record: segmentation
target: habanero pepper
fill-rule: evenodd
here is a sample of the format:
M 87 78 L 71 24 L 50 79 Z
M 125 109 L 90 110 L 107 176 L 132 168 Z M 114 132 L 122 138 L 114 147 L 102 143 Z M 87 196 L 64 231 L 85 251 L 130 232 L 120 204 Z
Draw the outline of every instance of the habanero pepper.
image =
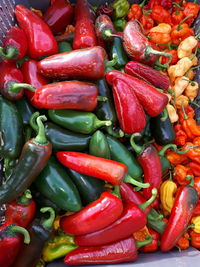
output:
M 181 251 L 187 249 L 189 246 L 190 245 L 189 240 L 189 235 L 186 231 L 185 235 L 184 233 L 183 236 L 181 236 L 177 243 L 177 245 L 180 251 L 181 249 Z
M 176 165 L 174 169 L 174 173 L 173 177 L 179 185 L 185 186 L 183 185 L 192 185 L 193 187 L 194 183 L 194 178 L 192 174 L 192 171 L 190 171 L 190 168 L 180 164 Z
M 193 15 L 185 21 L 189 26 L 191 26 L 193 22 L 198 15 L 200 8 L 199 4 L 194 1 L 195 2 L 189 2 L 187 1 L 184 6 L 184 8 L 183 12 L 185 17 L 189 16 L 187 15 Z
M 28 47 L 27 38 L 24 31 L 18 27 L 16 26 L 12 26 L 14 27 L 11 27 L 7 34 L 5 39 L 3 42 L 3 47 L 0 47 L 0 58 L 4 59 L 2 60 L 7 60 L 11 62 L 15 62 L 18 60 L 23 59 L 26 54 Z
M 176 124 L 174 127 L 175 134 L 176 136 L 174 142 L 177 145 L 181 145 L 181 146 L 185 145 L 187 138 L 188 138 L 186 134 L 183 130 L 181 124 Z
M 163 64 L 163 65 L 168 63 L 168 61 L 170 66 L 173 65 L 174 65 L 178 62 L 179 58 L 178 60 L 177 50 L 171 49 L 173 50 L 168 50 L 164 51 L 167 53 L 171 53 L 172 54 L 172 58 L 171 62 L 169 62 L 169 58 L 165 57 L 166 56 L 161 56 L 161 64 Z
M 178 7 L 177 10 L 173 12 L 171 16 L 172 24 L 175 25 L 179 24 L 183 19 L 184 17 L 184 12 L 182 10 L 178 10 Z
M 190 241 L 192 246 L 198 249 L 200 249 L 200 233 L 197 233 L 193 230 L 191 230 L 190 233 L 190 239 L 191 237 Z
M 40 17 L 29 10 L 29 9 L 22 5 L 17 5 L 15 8 L 15 15 L 18 23 L 21 28 L 25 31 L 28 41 L 28 52 L 29 56 L 33 59 L 38 59 L 44 56 L 51 55 L 57 53 L 58 49 L 57 43 L 49 27 Z
M 158 24 L 160 23 L 164 23 L 171 24 L 171 14 L 164 8 L 160 5 L 155 5 L 152 9 L 152 19 L 158 23 Z
M 194 118 L 192 118 L 186 115 L 186 113 L 184 108 L 184 104 L 182 101 L 182 108 L 183 118 L 182 125 L 183 129 L 186 133 L 188 137 L 189 138 L 193 139 L 196 136 L 200 136 L 200 126 L 198 126 Z
M 140 22 L 144 30 L 144 34 L 147 35 L 148 35 L 150 30 L 154 25 L 154 19 L 153 21 L 152 17 L 150 13 L 145 13 L 145 11 L 143 11 L 143 14 L 140 19 Z
M 146 0 L 143 0 L 141 4 L 132 4 L 128 12 L 127 17 L 128 20 L 132 20 L 137 19 L 138 21 L 141 17 L 143 12 L 142 8 L 144 7 Z
M 166 156 L 170 163 L 174 165 L 183 164 L 188 163 L 188 158 L 187 156 L 191 149 L 189 149 L 189 151 L 184 154 L 186 155 L 181 155 L 173 151 L 168 151 L 166 154 Z M 185 149 L 187 149 L 186 147 Z
M 186 38 L 190 36 L 194 36 L 194 31 L 193 29 L 189 27 L 187 23 L 180 22 L 179 24 L 172 27 L 171 36 L 172 43 L 177 44 L 175 45 L 179 45 L 181 42 L 182 41 Z
M 148 229 L 150 234 L 152 237 L 152 242 L 140 248 L 140 251 L 144 253 L 154 252 L 158 250 L 159 248 L 159 241 L 160 237 L 159 233 L 158 233 L 152 229 L 150 228 Z
M 192 171 L 195 177 L 196 176 L 200 176 L 200 164 L 199 164 L 195 162 L 191 161 L 189 164 L 189 166 Z

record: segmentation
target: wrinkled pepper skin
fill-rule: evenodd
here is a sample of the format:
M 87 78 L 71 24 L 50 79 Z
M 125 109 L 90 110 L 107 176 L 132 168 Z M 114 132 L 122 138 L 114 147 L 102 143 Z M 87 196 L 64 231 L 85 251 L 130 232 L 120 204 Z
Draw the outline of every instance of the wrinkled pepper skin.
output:
M 94 247 L 80 247 L 76 249 L 71 252 L 65 257 L 64 262 L 66 264 L 72 265 L 97 264 L 108 264 L 115 263 L 128 262 L 132 262 L 137 259 L 138 255 L 136 243 L 132 236 L 131 237 L 118 241 L 105 245 Z
M 57 34 L 63 31 L 64 31 L 67 26 L 67 25 L 71 24 L 74 12 L 74 9 L 68 1 L 64 0 L 55 0 L 45 12 L 43 16 L 44 21 L 48 24 L 53 34 Z
M 35 92 L 33 100 L 39 108 L 52 109 L 73 109 L 85 111 L 92 111 L 96 108 L 97 102 L 98 89 L 96 85 L 91 83 L 78 81 L 64 81 L 62 82 L 58 82 L 45 85 L 40 88 Z
M 42 60 L 38 64 L 38 68 L 40 73 L 46 77 L 50 78 L 61 79 L 72 79 L 95 80 L 103 79 L 105 70 L 104 63 L 105 55 L 106 57 L 105 50 L 99 46 L 95 46 L 95 47 L 79 49 L 68 52 L 53 55 Z
M 25 31 L 28 41 L 28 52 L 29 56 L 33 59 L 39 59 L 39 58 L 57 53 L 58 49 L 57 43 L 48 25 L 37 15 L 32 12 L 24 6 L 22 5 L 17 5 L 15 8 L 15 15 L 18 23 L 21 28 Z
M 88 234 L 101 229 L 107 226 L 117 220 L 122 213 L 123 207 L 121 199 L 113 194 L 108 192 L 103 192 L 99 198 L 86 206 L 78 212 L 74 214 L 67 216 L 62 217 L 60 223 L 61 229 L 68 234 L 79 235 Z M 101 219 L 104 218 L 104 220 Z
M 186 186 L 184 187 L 180 187 L 176 196 L 174 204 L 166 227 L 163 233 L 161 238 L 160 247 L 161 251 L 166 252 L 172 249 L 176 244 L 179 239 L 183 234 L 186 230 L 194 209 L 198 201 L 198 194 L 195 188 L 194 188 L 190 186 Z
M 156 116 L 161 113 L 167 104 L 168 102 L 168 97 L 164 94 L 156 89 L 156 88 L 145 82 L 137 78 L 121 72 L 116 70 L 112 70 L 106 74 L 106 79 L 109 84 L 112 85 L 115 79 L 119 79 L 129 84 L 136 95 L 140 103 L 144 109 L 147 113 L 149 115 L 153 117 Z

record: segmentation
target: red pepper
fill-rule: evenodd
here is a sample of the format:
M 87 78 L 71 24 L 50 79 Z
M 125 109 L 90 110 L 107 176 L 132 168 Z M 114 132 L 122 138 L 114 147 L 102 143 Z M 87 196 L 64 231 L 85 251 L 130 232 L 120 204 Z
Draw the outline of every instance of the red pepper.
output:
M 146 6 L 145 7 L 146 10 L 152 10 L 155 5 L 160 5 L 161 4 L 161 0 L 149 0 Z
M 189 164 L 189 166 L 195 177 L 196 176 L 200 176 L 200 164 L 199 164 L 195 162 L 191 161 Z
M 98 9 L 96 11 L 97 16 L 104 15 L 108 15 L 106 16 L 112 17 L 114 9 L 110 6 L 109 7 L 108 3 L 106 3 L 98 7 Z
M 12 26 L 14 27 L 11 27 L 6 36 L 6 38 L 3 43 L 3 47 L 0 47 L 0 57 L 5 60 L 9 60 L 10 62 L 14 62 L 23 58 L 25 55 L 27 51 L 28 47 L 27 39 L 24 31 L 18 27 L 16 26 Z M 4 52 L 5 50 L 5 54 Z
M 142 8 L 143 8 L 146 1 L 147 0 L 145 0 L 140 4 L 132 4 L 127 15 L 128 20 L 135 20 L 133 19 L 139 20 L 141 18 L 143 10 Z
M 167 53 L 156 50 L 157 49 L 156 45 L 152 44 L 144 35 L 141 31 L 139 24 L 134 20 L 132 21 L 127 22 L 123 32 L 123 40 L 124 40 L 123 44 L 128 56 L 132 59 L 145 64 L 149 65 L 153 65 L 157 60 L 159 55 L 161 55 L 166 56 L 171 58 L 171 54 L 167 54 Z
M 48 79 L 41 75 L 38 71 L 38 65 L 37 67 L 38 62 L 35 60 L 31 60 L 33 59 L 26 61 L 25 61 L 22 66 L 22 70 L 21 68 L 24 77 L 24 81 L 29 84 L 30 84 L 36 88 L 36 90 L 45 85 L 49 83 Z M 28 90 L 25 90 L 25 94 L 29 101 L 35 108 L 39 108 L 35 102 L 34 104 L 34 98 L 33 100 L 34 94 L 35 93 Z
M 109 84 L 112 85 L 115 79 L 119 79 L 129 84 L 136 95 L 140 103 L 149 116 L 156 116 L 161 113 L 167 104 L 168 102 L 168 98 L 166 95 L 159 91 L 154 87 L 143 81 L 129 75 L 116 70 L 115 70 L 108 72 L 106 75 L 106 79 Z
M 195 231 L 191 230 L 190 232 L 191 244 L 192 246 L 198 249 L 200 249 L 200 233 L 196 233 Z
M 32 12 L 24 6 L 22 5 L 17 5 L 15 8 L 15 15 L 18 23 L 21 28 L 25 31 L 28 41 L 28 52 L 30 57 L 34 59 L 38 59 L 41 57 L 54 54 L 58 52 L 58 48 L 57 43 L 49 27 L 48 26 L 39 16 Z
M 36 209 L 36 205 L 34 201 L 34 200 L 31 199 L 32 197 L 29 190 L 24 191 L 24 195 L 13 201 L 6 204 L 5 219 L 10 222 L 26 228 L 31 222 L 33 219 L 35 215 Z
M 186 187 L 180 187 L 175 199 L 175 200 L 170 216 L 168 223 L 162 235 L 160 245 L 161 251 L 168 251 L 173 248 L 176 244 L 177 242 L 187 229 L 188 224 L 190 220 L 194 209 L 198 201 L 198 196 L 197 192 L 193 187 L 189 186 L 184 186 Z
M 172 24 L 175 25 L 179 24 L 183 19 L 184 18 L 184 14 L 183 11 L 179 10 L 177 10 L 173 12 L 171 17 L 172 21 Z
M 152 16 L 153 20 L 157 22 L 158 24 L 160 23 L 164 23 L 171 24 L 171 16 L 169 12 L 163 7 L 160 5 L 155 5 L 152 10 Z
M 15 225 L 10 222 L 7 222 L 0 226 L 0 252 L 1 250 L 0 257 L 0 266 L 3 267 L 9 267 L 13 264 L 14 264 L 15 259 L 20 249 L 21 242 L 21 238 L 18 233 L 20 233 L 24 235 L 24 243 L 26 244 L 30 243 L 30 238 L 29 234 L 27 230 L 19 226 Z
M 101 230 L 84 235 L 80 235 L 75 237 L 75 243 L 79 246 L 96 246 L 105 244 L 120 240 L 128 237 L 132 234 L 145 226 L 147 222 L 146 213 L 145 215 L 144 211 L 155 199 L 157 194 L 157 190 L 155 188 L 152 192 L 152 196 L 149 200 L 142 204 L 138 206 L 132 202 L 129 202 L 124 205 L 123 212 L 119 218 L 111 224 Z
M 15 64 L 7 61 L 4 61 L 0 63 L 0 74 L 1 72 L 0 81 L 0 91 L 2 95 L 6 98 L 10 100 L 16 100 L 22 98 L 24 94 L 24 88 L 28 89 L 35 92 L 35 88 L 29 84 L 23 83 L 23 75 L 21 71 L 17 68 Z
M 157 232 L 150 228 L 148 229 L 152 237 L 152 241 L 151 243 L 144 246 L 140 248 L 140 251 L 145 253 L 150 252 L 154 252 L 158 250 L 159 246 L 159 242 L 160 236 Z
M 67 216 L 62 217 L 60 221 L 60 225 L 62 230 L 68 234 L 79 235 L 87 234 L 101 229 L 109 225 L 118 219 L 122 213 L 123 207 L 121 199 L 117 196 L 111 193 L 107 192 L 103 192 L 99 198 L 86 206 L 79 211 L 74 214 Z
M 98 16 L 95 22 L 95 31 L 98 38 L 101 39 L 105 40 L 110 39 L 111 36 L 116 33 L 114 26 L 109 16 L 105 15 L 101 15 L 99 16 Z
M 95 33 L 94 27 L 93 20 L 88 2 L 86 1 L 88 0 L 78 0 L 78 1 L 75 7 L 75 30 L 73 44 L 73 49 L 79 49 L 85 47 L 92 47 L 97 45 L 97 39 Z
M 178 61 L 179 60 L 178 57 L 177 50 L 166 50 L 166 52 L 172 54 L 172 59 L 170 63 L 168 64 L 171 65 L 175 65 Z M 168 58 L 164 56 L 162 56 L 161 59 L 161 63 L 164 64 L 168 63 L 169 62 L 169 58 Z
M 150 30 L 150 29 L 154 27 L 154 19 L 153 21 L 152 17 L 150 13 L 145 14 L 145 13 L 141 16 L 140 21 L 140 22 L 144 30 L 145 35 L 148 35 Z
M 50 5 L 50 6 L 46 11 L 43 16 L 44 21 L 47 23 L 54 34 L 57 34 L 65 30 L 65 29 L 72 21 L 73 17 L 74 9 L 68 1 L 64 0 L 56 0 L 55 2 Z
M 200 214 L 200 200 L 198 200 L 197 204 L 193 211 L 192 217 L 195 216 L 199 216 Z
M 184 8 L 183 12 L 185 17 L 187 17 L 189 15 L 194 15 L 190 17 L 184 22 L 186 23 L 190 26 L 191 26 L 194 20 L 198 15 L 200 8 L 199 4 L 191 2 L 186 2 L 184 6 Z
M 80 49 L 51 56 L 40 61 L 38 65 L 39 72 L 46 77 L 60 79 L 75 79 L 94 80 L 103 79 L 105 71 L 104 62 L 106 55 L 105 51 L 102 47 L 98 46 L 96 47 L 87 48 L 83 49 Z
M 161 0 L 161 1 L 160 5 L 167 10 L 170 10 L 172 8 L 172 4 L 173 0 Z
M 76 248 L 76 249 L 68 253 L 66 257 L 64 259 L 64 263 L 69 265 L 73 265 L 96 264 L 107 264 L 128 262 L 132 262 L 136 260 L 138 256 L 138 252 L 137 249 L 143 245 L 147 244 L 148 243 L 153 239 L 149 239 L 145 241 L 135 241 L 133 237 L 130 237 L 125 239 L 118 241 L 105 245 L 93 247 L 94 246 L 82 247 Z
M 125 69 L 126 73 L 137 78 L 142 80 L 158 88 L 166 90 L 168 89 L 170 85 L 170 81 L 168 76 L 163 74 L 149 66 L 138 62 L 132 61 L 130 61 L 126 64 Z
M 195 177 L 194 180 L 194 187 L 197 191 L 199 198 L 200 196 L 200 177 Z M 192 170 L 193 172 L 193 169 Z
M 128 134 L 133 134 L 133 133 L 142 131 L 145 128 L 146 124 L 146 118 L 145 113 L 143 108 L 140 104 L 134 92 L 131 88 L 130 85 L 123 81 L 118 79 L 115 79 L 113 83 L 112 88 L 115 106 L 116 111 L 120 126 L 122 130 L 122 131 Z
M 73 109 L 85 111 L 93 111 L 96 107 L 97 103 L 98 87 L 94 84 L 86 82 L 76 81 L 64 81 L 62 82 L 58 82 L 45 85 L 40 88 L 35 92 L 33 101 L 36 103 L 37 107 L 41 108 L 50 109 Z

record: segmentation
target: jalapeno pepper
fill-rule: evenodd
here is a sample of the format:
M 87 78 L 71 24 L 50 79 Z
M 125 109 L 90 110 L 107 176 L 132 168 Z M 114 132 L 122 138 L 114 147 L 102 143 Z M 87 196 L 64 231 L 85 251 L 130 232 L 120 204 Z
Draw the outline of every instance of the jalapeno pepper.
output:
M 35 111 L 36 110 L 32 107 L 33 106 L 29 104 L 27 100 L 24 97 L 22 98 L 17 101 L 16 102 L 17 109 L 18 109 L 22 118 L 23 124 L 24 125 L 28 125 L 29 123 L 29 121 L 31 117 Z
M 92 136 L 90 140 L 89 149 L 89 154 L 99 157 L 110 159 L 110 148 L 107 140 L 105 135 L 101 131 L 97 130 Z

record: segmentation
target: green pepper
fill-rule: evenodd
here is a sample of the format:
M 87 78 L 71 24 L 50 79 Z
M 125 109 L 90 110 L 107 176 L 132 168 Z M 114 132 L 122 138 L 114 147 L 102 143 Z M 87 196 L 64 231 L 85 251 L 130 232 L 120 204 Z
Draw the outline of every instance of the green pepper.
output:
M 0 96 L 0 124 L 1 140 L 0 138 L 1 143 L 0 150 L 0 157 L 14 159 L 19 157 L 22 149 L 24 139 L 23 134 L 23 124 L 21 116 L 15 104 L 12 102 Z
M 22 117 L 23 123 L 25 125 L 29 125 L 29 121 L 32 115 L 35 111 L 35 110 L 27 100 L 24 97 L 16 101 L 16 105 L 18 110 Z
M 72 51 L 72 48 L 71 44 L 65 41 L 61 41 L 63 42 L 59 42 L 58 45 L 58 49 L 59 53 L 69 52 Z
M 166 223 L 162 220 L 163 216 L 156 211 L 156 210 L 152 208 L 148 214 L 147 217 L 147 226 L 151 227 L 153 229 L 157 232 L 161 234 L 163 233 L 166 226 Z
M 98 179 L 82 174 L 70 169 L 67 169 L 67 171 L 72 180 L 77 187 L 78 190 L 80 194 L 83 205 L 86 205 L 96 200 L 100 197 L 101 193 L 105 191 L 105 186 L 104 188 L 105 182 L 102 180 Z
M 112 54 L 117 54 L 117 63 L 115 64 L 115 68 L 119 69 L 125 66 L 128 61 L 128 59 L 123 47 L 123 44 L 121 39 L 117 37 L 114 37 L 114 38 L 111 44 L 110 53 L 111 58 L 114 55 Z
M 127 22 L 125 18 L 119 18 L 121 19 L 114 20 L 113 23 L 116 31 L 119 32 L 123 32 L 124 29 Z
M 119 141 L 115 138 L 108 135 L 106 136 L 110 147 L 111 155 L 111 159 L 124 164 L 128 167 L 128 175 L 129 175 L 133 178 L 139 181 L 143 181 L 141 179 L 143 172 L 143 171 L 137 160 L 135 158 L 133 154 Z
M 116 0 L 111 4 L 110 5 L 114 10 L 114 18 L 116 19 L 121 18 L 126 16 L 129 10 L 130 6 L 129 2 L 126 0 Z
M 90 134 L 94 132 L 97 129 L 103 126 L 109 126 L 113 123 L 110 121 L 102 121 L 97 118 L 96 115 L 90 112 L 79 111 L 75 110 L 61 109 L 50 109 L 49 111 L 48 109 L 48 114 L 51 120 L 57 124 L 65 128 L 75 132 L 86 134 Z
M 36 186 L 38 191 L 42 193 L 42 194 L 53 202 L 60 208 L 66 211 L 70 211 L 75 212 L 80 210 L 82 206 L 80 196 L 76 187 L 70 178 L 67 174 L 65 168 L 58 163 L 55 159 L 56 158 L 51 157 L 45 167 L 37 178 L 34 183 Z
M 92 136 L 90 140 L 89 147 L 89 154 L 99 157 L 103 158 L 110 159 L 110 149 L 106 136 L 99 130 L 92 135 Z

